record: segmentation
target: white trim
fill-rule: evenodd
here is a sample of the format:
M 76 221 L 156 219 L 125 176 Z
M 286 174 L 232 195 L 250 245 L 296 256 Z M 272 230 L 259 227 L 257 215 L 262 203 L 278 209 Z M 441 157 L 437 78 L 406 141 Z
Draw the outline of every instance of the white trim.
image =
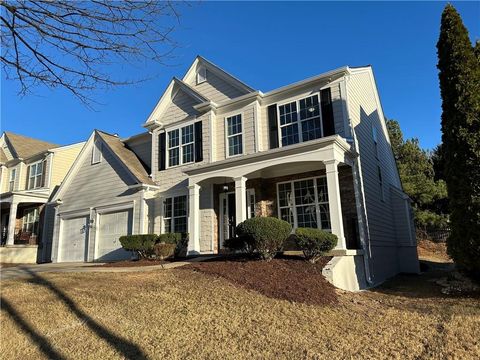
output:
M 59 217 L 62 219 L 67 219 L 76 218 L 82 216 L 89 216 L 90 212 L 90 208 L 83 208 L 81 209 L 73 210 L 65 212 L 58 212 L 57 215 Z
M 204 65 L 197 67 L 196 80 L 196 85 L 198 85 L 207 81 L 207 70 L 205 66 Z
M 90 210 L 89 208 L 88 213 L 70 217 L 64 217 L 60 216 L 59 233 L 59 238 L 57 250 L 57 262 L 62 262 L 63 260 L 61 256 L 61 248 L 63 241 L 63 233 L 64 221 L 77 218 L 86 217 L 86 226 L 85 230 L 86 232 L 84 242 L 85 240 L 84 249 L 84 255 L 83 262 L 88 261 L 88 257 L 90 242 L 90 228 L 89 224 L 90 218 Z
M 131 200 L 126 202 L 113 203 L 106 205 L 99 206 L 92 208 L 94 209 L 96 213 L 101 214 L 115 212 L 132 208 L 133 210 L 135 207 L 136 200 Z
M 242 112 L 231 113 L 231 115 L 224 116 L 224 136 L 225 136 L 224 140 L 225 146 L 225 158 L 231 158 L 244 155 L 245 153 L 245 130 L 244 121 L 245 117 L 244 114 L 244 110 L 240 111 Z M 232 137 L 240 135 L 241 136 L 242 148 L 242 152 L 238 154 L 230 155 L 229 152 L 229 148 L 228 141 L 229 137 Z M 236 116 L 240 116 L 241 124 L 241 132 L 233 135 L 228 135 L 228 119 Z
M 259 141 L 260 137 L 260 128 L 259 123 L 261 119 L 261 109 L 260 105 L 258 101 L 255 101 L 254 108 L 253 106 L 254 126 L 254 143 L 255 141 L 254 148 L 254 152 L 256 152 L 260 151 L 261 147 Z
M 53 169 L 54 153 L 50 153 L 47 157 L 46 159 L 48 162 L 48 179 L 45 184 L 46 189 L 47 188 L 50 188 L 51 186 L 52 173 Z

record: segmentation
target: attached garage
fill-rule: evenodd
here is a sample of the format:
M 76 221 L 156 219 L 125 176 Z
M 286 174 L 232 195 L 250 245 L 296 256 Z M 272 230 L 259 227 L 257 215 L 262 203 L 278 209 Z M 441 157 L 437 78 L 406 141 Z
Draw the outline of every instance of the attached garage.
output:
M 82 262 L 87 260 L 88 224 L 88 216 L 82 216 L 80 217 L 70 218 L 61 220 L 61 232 L 59 248 L 59 261 L 64 262 Z
M 120 236 L 132 234 L 133 216 L 133 210 L 132 208 L 113 212 L 106 212 L 98 214 L 98 218 L 96 240 L 95 260 L 100 261 L 110 261 L 115 260 L 128 259 L 131 257 L 131 253 L 123 249 L 119 240 Z

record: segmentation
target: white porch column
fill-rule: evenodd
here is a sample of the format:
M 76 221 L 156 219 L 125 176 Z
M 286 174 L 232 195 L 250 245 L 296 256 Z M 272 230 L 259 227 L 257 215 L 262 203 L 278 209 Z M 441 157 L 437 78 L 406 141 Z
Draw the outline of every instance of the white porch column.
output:
M 10 206 L 9 220 L 8 225 L 8 232 L 6 245 L 13 245 L 14 243 L 14 239 L 15 227 L 16 219 L 18 204 L 17 202 L 12 202 Z
M 236 215 L 236 226 L 245 220 L 247 216 L 246 209 L 246 184 L 247 178 L 242 176 L 234 179 L 235 183 L 235 193 Z
M 332 233 L 338 237 L 338 241 L 336 249 L 346 249 L 346 243 L 344 235 L 343 221 L 341 205 L 340 193 L 340 189 L 338 175 L 338 160 L 330 160 L 325 162 L 328 192 L 329 205 L 331 228 Z
M 199 204 L 200 196 L 199 192 L 201 187 L 198 184 L 188 185 L 189 193 L 189 235 L 188 250 L 187 254 L 189 255 L 200 254 L 200 246 L 199 242 L 200 234 L 200 223 L 199 218 L 200 208 Z

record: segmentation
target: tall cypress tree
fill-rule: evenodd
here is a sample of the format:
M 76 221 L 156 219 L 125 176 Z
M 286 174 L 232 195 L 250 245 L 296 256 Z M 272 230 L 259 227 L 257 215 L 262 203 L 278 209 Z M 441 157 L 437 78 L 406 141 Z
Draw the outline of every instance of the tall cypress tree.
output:
M 460 16 L 454 7 L 448 3 L 442 14 L 440 34 L 437 46 L 439 76 L 442 101 L 442 137 L 445 165 L 445 172 L 451 212 L 451 223 L 452 231 L 447 243 L 448 252 L 459 267 L 476 277 L 480 278 L 480 67 L 467 31 Z

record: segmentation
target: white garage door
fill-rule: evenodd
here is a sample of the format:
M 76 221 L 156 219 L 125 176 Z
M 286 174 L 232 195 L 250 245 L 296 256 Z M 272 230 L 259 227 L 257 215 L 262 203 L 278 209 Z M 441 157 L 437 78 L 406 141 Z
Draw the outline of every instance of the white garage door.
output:
M 86 216 L 75 218 L 62 220 L 62 230 L 59 254 L 59 261 L 64 262 L 81 262 L 86 261 L 86 254 L 87 246 L 86 246 L 88 231 L 88 217 Z
M 131 257 L 131 253 L 123 249 L 119 240 L 120 236 L 132 234 L 132 209 L 127 210 L 109 213 L 104 213 L 99 215 L 99 222 L 98 226 L 96 260 L 105 261 L 128 259 Z

